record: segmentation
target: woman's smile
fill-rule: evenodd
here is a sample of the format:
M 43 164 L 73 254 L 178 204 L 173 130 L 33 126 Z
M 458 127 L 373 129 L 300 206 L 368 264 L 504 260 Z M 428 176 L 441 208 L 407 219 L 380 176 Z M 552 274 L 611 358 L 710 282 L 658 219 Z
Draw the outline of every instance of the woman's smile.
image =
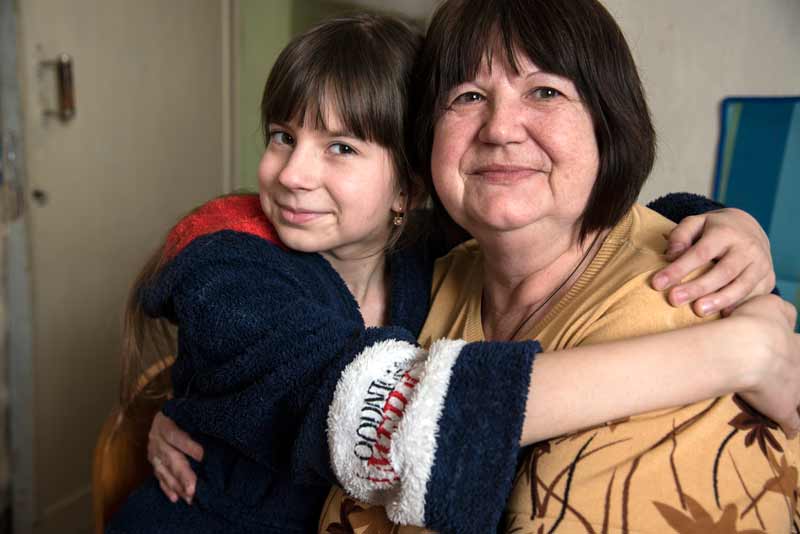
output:
M 543 173 L 544 172 L 534 167 L 515 165 L 493 164 L 479 166 L 471 170 L 466 174 L 480 179 L 490 185 L 512 185 L 531 178 Z

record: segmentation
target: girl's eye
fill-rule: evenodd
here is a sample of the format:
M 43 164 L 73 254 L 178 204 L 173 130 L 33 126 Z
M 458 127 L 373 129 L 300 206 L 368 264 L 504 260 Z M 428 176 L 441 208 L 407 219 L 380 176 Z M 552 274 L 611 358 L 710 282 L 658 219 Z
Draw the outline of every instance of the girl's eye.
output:
M 274 143 L 280 145 L 293 145 L 295 140 L 291 135 L 284 131 L 278 130 L 269 132 L 269 140 L 270 144 Z
M 551 87 L 540 87 L 535 89 L 532 93 L 536 98 L 544 100 L 553 99 L 563 94 L 559 91 Z
M 333 143 L 330 147 L 331 152 L 338 155 L 356 154 L 356 150 L 349 145 L 344 143 L 340 143 L 336 142 L 338 143 Z
M 452 101 L 451 105 L 458 105 L 469 104 L 484 101 L 484 96 L 477 92 L 472 91 L 468 91 L 463 93 L 459 95 Z

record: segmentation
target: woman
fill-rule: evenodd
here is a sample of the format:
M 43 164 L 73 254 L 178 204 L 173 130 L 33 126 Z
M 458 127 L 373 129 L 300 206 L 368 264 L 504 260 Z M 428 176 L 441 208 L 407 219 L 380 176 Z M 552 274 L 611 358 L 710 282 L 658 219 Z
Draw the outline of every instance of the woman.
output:
M 571 347 L 593 348 L 593 344 L 649 333 L 664 332 L 700 321 L 688 308 L 671 308 L 663 295 L 648 288 L 650 277 L 662 267 L 663 234 L 672 226 L 634 202 L 654 162 L 654 134 L 636 69 L 620 29 L 596 0 L 445 1 L 434 17 L 422 56 L 419 80 L 424 88 L 417 139 L 438 198 L 451 217 L 476 238 L 437 263 L 431 312 L 421 335 L 422 344 L 441 338 L 496 341 L 539 339 L 545 351 Z M 738 398 L 718 394 L 701 403 L 692 374 L 727 374 L 731 369 L 721 346 L 717 360 L 699 360 L 696 367 L 657 367 L 659 375 L 648 374 L 649 353 L 630 363 L 630 374 L 617 377 L 620 391 L 652 390 L 652 394 L 609 399 L 587 376 L 607 385 L 612 356 L 558 362 L 558 352 L 539 355 L 531 375 L 525 415 L 510 416 L 491 385 L 496 378 L 509 391 L 514 377 L 498 377 L 463 353 L 453 357 L 435 343 L 424 366 L 403 363 L 418 382 L 402 406 L 401 421 L 388 439 L 395 480 L 364 482 L 371 468 L 337 453 L 337 444 L 345 444 L 355 429 L 338 423 L 359 406 L 343 399 L 362 389 L 371 371 L 357 359 L 344 374 L 331 410 L 332 458 L 347 492 L 387 504 L 393 518 L 454 532 L 492 532 L 509 488 L 505 528 L 507 532 L 790 532 L 796 513 L 798 441 L 781 435 L 776 426 Z M 320 525 L 323 532 L 354 517 L 375 517 L 371 508 L 351 502 L 340 493 L 331 496 Z M 576 433 L 601 421 L 597 416 L 631 403 L 617 415 L 636 413 L 635 406 L 658 409 L 674 405 L 653 398 L 674 395 L 696 403 Z M 468 419 L 464 407 L 481 399 L 470 372 L 491 377 L 485 383 L 484 420 Z M 505 450 L 462 432 L 476 426 L 475 436 L 514 430 Z M 566 433 L 525 452 L 518 475 L 514 477 L 516 439 L 526 444 Z M 795 392 L 777 413 L 786 421 L 794 418 L 798 400 Z M 433 404 L 424 385 L 445 376 L 445 386 Z M 749 391 L 758 371 L 742 368 L 738 390 Z M 422 401 L 437 407 L 427 420 L 413 410 Z M 419 442 L 429 449 L 411 460 L 407 454 Z M 553 398 L 563 401 L 562 410 L 553 410 Z M 697 353 L 702 352 L 703 337 L 697 337 Z M 797 368 L 785 380 L 796 381 Z M 564 385 L 583 384 L 571 392 Z

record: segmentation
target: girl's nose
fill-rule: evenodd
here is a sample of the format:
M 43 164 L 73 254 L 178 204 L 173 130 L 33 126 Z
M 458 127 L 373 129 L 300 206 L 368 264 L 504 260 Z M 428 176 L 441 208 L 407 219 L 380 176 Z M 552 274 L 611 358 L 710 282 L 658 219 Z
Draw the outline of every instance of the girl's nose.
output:
M 277 176 L 277 180 L 283 187 L 293 190 L 310 190 L 314 188 L 318 182 L 317 176 L 317 172 L 313 157 L 309 154 L 303 154 L 296 147 L 284 162 L 283 166 L 278 171 Z

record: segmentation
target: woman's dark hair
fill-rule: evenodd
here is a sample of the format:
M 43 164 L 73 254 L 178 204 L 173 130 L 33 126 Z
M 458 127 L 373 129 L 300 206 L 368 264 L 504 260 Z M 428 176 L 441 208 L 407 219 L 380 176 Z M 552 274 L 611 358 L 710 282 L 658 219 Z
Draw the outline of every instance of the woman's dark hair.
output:
M 399 187 L 406 193 L 409 207 L 418 204 L 425 196 L 425 187 L 421 177 L 412 170 L 407 143 L 413 123 L 409 103 L 410 84 L 415 61 L 422 44 L 422 34 L 396 18 L 367 14 L 328 20 L 291 41 L 277 58 L 265 86 L 261 106 L 262 130 L 268 143 L 268 125 L 273 122 L 285 123 L 293 121 L 316 128 L 325 128 L 325 113 L 331 110 L 337 113 L 345 130 L 362 139 L 380 144 L 391 153 Z
M 514 69 L 518 69 L 518 56 L 524 54 L 542 70 L 571 79 L 592 117 L 599 153 L 599 167 L 597 179 L 580 220 L 580 239 L 589 233 L 615 225 L 633 205 L 653 165 L 655 156 L 655 134 L 635 64 L 623 34 L 608 11 L 597 0 L 446 0 L 434 14 L 416 72 L 414 99 L 418 114 L 416 126 L 416 161 L 419 170 L 431 184 L 430 167 L 434 126 L 444 110 L 447 94 L 456 85 L 475 78 L 482 62 L 501 53 Z

